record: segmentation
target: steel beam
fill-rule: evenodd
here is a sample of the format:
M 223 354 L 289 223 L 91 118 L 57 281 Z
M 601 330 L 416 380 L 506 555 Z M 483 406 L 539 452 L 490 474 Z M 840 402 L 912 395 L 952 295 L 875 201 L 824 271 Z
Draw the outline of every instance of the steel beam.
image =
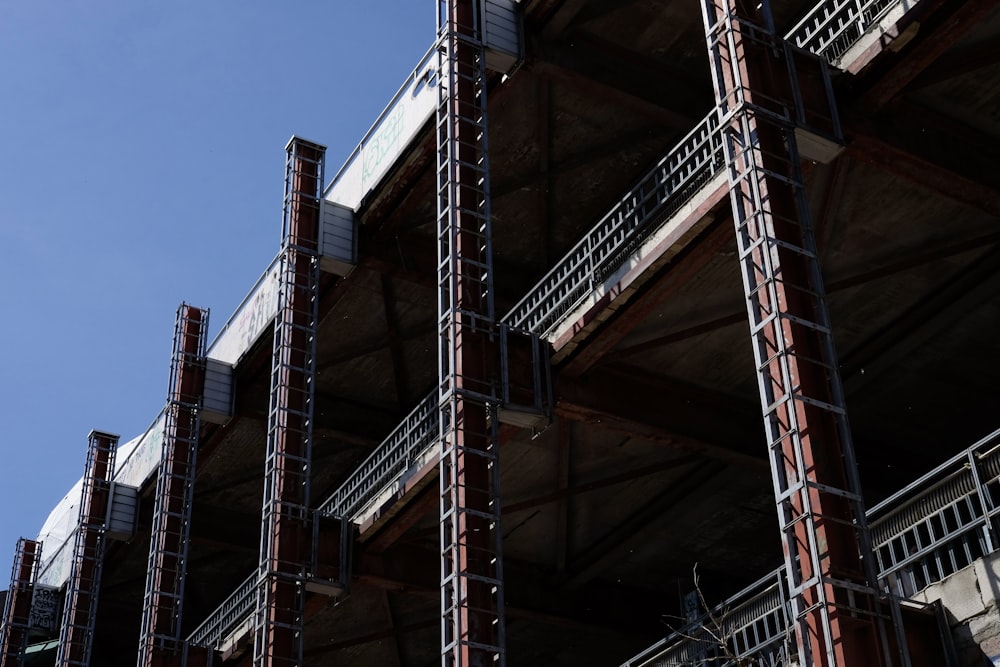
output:
M 0 620 L 0 667 L 22 667 L 24 660 L 24 652 L 27 647 L 30 629 L 33 590 L 39 563 L 41 559 L 41 542 L 20 538 L 17 544 L 10 582 L 6 597 L 3 616 Z
M 311 559 L 310 486 L 312 447 L 319 270 L 319 204 L 322 185 L 325 147 L 293 136 L 287 147 L 281 274 L 279 278 L 279 306 L 274 325 L 270 402 L 265 466 L 260 557 L 257 587 L 253 660 L 255 667 L 301 666 L 304 636 L 304 585 Z
M 112 485 L 118 436 L 93 430 L 89 437 L 88 454 L 81 493 L 79 516 L 73 547 L 73 554 L 67 583 L 55 667 L 89 667 L 106 542 L 105 530 L 112 499 Z
M 825 86 L 810 91 L 798 70 L 797 56 L 776 37 L 769 0 L 754 6 L 734 0 L 702 0 L 702 10 L 729 175 L 730 195 L 779 524 L 788 579 L 799 664 L 805 666 L 889 665 L 894 663 L 887 626 L 892 627 L 903 662 L 907 662 L 898 610 L 885 619 L 871 556 L 872 551 L 825 296 L 796 141 L 807 110 L 826 112 L 832 121 L 825 130 L 836 140 L 840 129 Z
M 440 459 L 441 663 L 443 667 L 505 666 L 506 659 L 499 495 L 499 468 L 494 368 L 500 354 L 496 342 L 494 302 L 485 59 L 483 4 L 472 0 L 450 0 L 438 4 L 439 102 L 436 116 L 439 313 L 439 388 L 441 455 Z
M 203 400 L 205 381 L 205 352 L 208 328 L 208 312 L 182 303 L 176 316 L 168 391 L 164 440 L 157 476 L 150 547 L 137 663 L 139 667 L 157 667 L 180 664 L 183 649 L 181 629 L 191 527 L 191 514 L 200 427 L 199 410 Z

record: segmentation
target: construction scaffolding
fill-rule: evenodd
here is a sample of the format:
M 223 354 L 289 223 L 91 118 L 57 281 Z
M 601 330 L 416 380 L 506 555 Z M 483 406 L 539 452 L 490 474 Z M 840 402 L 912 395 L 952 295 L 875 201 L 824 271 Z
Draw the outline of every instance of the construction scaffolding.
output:
M 0 621 L 0 667 L 19 667 L 23 664 L 24 652 L 28 641 L 33 593 L 38 563 L 41 559 L 41 543 L 21 537 L 17 543 L 10 584 L 5 602 L 3 617 Z
M 325 147 L 293 136 L 287 146 L 281 268 L 274 331 L 260 553 L 255 618 L 254 667 L 302 665 L 305 581 L 312 556 L 310 485 L 319 271 L 318 227 Z
M 776 36 L 767 0 L 752 10 L 736 0 L 704 0 L 702 8 L 729 177 L 730 195 L 780 528 L 782 536 L 799 665 L 896 664 L 895 652 L 904 665 L 909 665 L 905 642 L 889 635 L 886 626 L 901 626 L 895 606 L 880 602 L 869 534 L 832 334 L 796 143 L 796 128 L 802 126 L 807 106 L 823 108 L 802 87 L 794 68 L 795 54 Z M 835 112 L 828 114 L 828 131 L 837 139 L 839 130 Z
M 1000 80 L 978 58 L 1000 32 L 996 3 L 978 13 L 988 19 L 930 57 L 925 36 L 952 35 L 952 15 L 984 0 L 804 0 L 775 4 L 704 0 L 699 5 L 571 0 L 437 0 L 436 40 L 325 190 L 325 147 L 293 136 L 286 149 L 281 249 L 207 350 L 208 311 L 182 304 L 176 314 L 166 408 L 146 433 L 115 452 L 116 437 L 93 433 L 80 505 L 76 486 L 47 518 L 36 542 L 21 540 L 0 632 L 0 667 L 58 661 L 59 667 L 201 667 L 212 664 L 300 667 L 328 664 L 469 667 L 571 664 L 679 665 L 817 667 L 948 665 L 949 618 L 923 601 L 948 577 L 985 582 L 975 623 L 994 622 L 1000 538 L 1000 436 L 995 434 L 866 514 L 846 406 L 849 397 L 867 495 L 877 500 L 959 445 L 989 420 L 992 380 L 977 370 L 1000 361 L 990 330 L 999 317 L 988 296 L 998 291 L 1000 201 L 976 162 L 945 150 L 947 136 L 992 126 L 984 109 L 949 114 L 943 103 Z M 834 88 L 845 93 L 841 130 Z M 940 146 L 923 149 L 924 125 Z M 694 562 L 696 590 L 683 594 Z M 942 192 L 928 183 L 950 172 Z M 911 163 L 885 166 L 906 151 Z
M 119 436 L 93 430 L 89 437 L 87 462 L 83 478 L 78 525 L 75 536 L 69 577 L 67 583 L 56 660 L 56 667 L 89 667 L 106 541 L 107 520 L 112 501 L 115 455 Z
M 479 3 L 468 0 L 438 2 L 439 99 L 436 118 L 437 164 L 439 390 L 441 448 L 440 469 L 440 518 L 442 667 L 470 667 L 506 664 L 505 649 L 497 439 L 497 394 L 494 382 L 499 357 L 493 299 L 492 243 L 487 139 L 485 57 Z
M 208 312 L 182 303 L 176 314 L 167 401 L 164 440 L 158 472 L 147 575 L 143 605 L 142 632 L 137 663 L 139 667 L 156 667 L 173 664 L 182 655 L 181 626 L 185 580 L 187 569 L 192 503 L 200 426 L 199 410 L 203 400 L 205 377 L 205 351 L 208 327 Z

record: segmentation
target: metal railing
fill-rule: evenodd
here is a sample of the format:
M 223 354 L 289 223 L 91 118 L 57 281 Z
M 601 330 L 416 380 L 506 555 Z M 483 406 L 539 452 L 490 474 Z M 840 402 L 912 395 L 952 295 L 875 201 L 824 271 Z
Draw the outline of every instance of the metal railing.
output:
M 720 170 L 724 161 L 716 111 L 713 110 L 616 204 L 542 279 L 502 320 L 513 328 L 544 336 L 555 328 L 563 316 L 570 312 L 627 260 L 641 245 L 654 232 Z M 905 4 L 912 6 L 920 0 L 825 0 L 818 4 L 789 31 L 785 39 L 798 47 L 824 57 L 831 62 L 843 55 L 873 25 L 892 8 Z
M 438 441 L 439 429 L 438 393 L 436 389 L 423 399 L 383 442 L 373 451 L 351 475 L 319 508 L 320 514 L 352 518 L 384 489 L 412 466 L 415 461 L 431 446 Z
M 214 610 L 200 626 L 191 633 L 187 639 L 187 643 L 219 650 L 224 640 L 242 623 L 253 613 L 256 605 L 256 586 L 258 582 L 258 574 L 257 569 L 243 582 L 237 588 L 221 605 Z
M 414 409 L 333 494 L 323 502 L 317 511 L 320 515 L 352 518 L 393 481 L 409 469 L 426 450 L 437 442 L 439 417 L 437 388 L 420 402 Z M 259 573 L 255 570 L 225 601 L 210 614 L 207 618 L 187 639 L 188 643 L 218 649 L 222 641 L 246 620 L 254 610 L 256 602 L 255 592 Z M 343 535 L 351 534 L 344 530 Z
M 662 667 L 686 665 L 712 665 L 720 667 L 739 664 L 738 658 L 752 654 L 756 659 L 755 665 L 771 667 L 788 664 L 789 651 L 795 649 L 789 645 L 787 629 L 790 625 L 787 588 L 784 569 L 780 568 L 759 580 L 700 618 L 680 632 L 664 639 L 624 663 L 621 667 Z
M 437 83 L 441 75 L 437 70 L 437 41 L 435 40 L 369 129 L 332 180 L 323 190 L 323 198 L 356 210 L 391 168 L 404 154 L 425 123 L 433 116 L 437 100 Z
M 786 39 L 799 47 L 825 57 L 829 62 L 834 62 L 846 53 L 868 29 L 875 25 L 888 11 L 897 6 L 906 5 L 908 9 L 920 0 L 826 0 L 818 4 L 787 33 Z
M 869 511 L 870 527 L 877 565 L 885 589 L 906 598 L 971 564 L 976 560 L 997 550 L 997 535 L 993 519 L 1000 511 L 1000 431 L 997 431 L 876 506 Z
M 596 287 L 614 273 L 641 244 L 686 203 L 719 171 L 724 161 L 717 112 L 713 110 L 651 169 L 542 279 L 501 321 L 513 328 L 543 336 L 557 325 L 561 317 L 572 310 Z
M 994 519 L 1000 512 L 1000 430 L 996 431 L 867 511 L 880 585 L 885 592 L 907 598 L 997 550 L 998 542 Z M 759 665 L 789 664 L 783 659 L 791 646 L 787 581 L 783 566 L 701 616 L 698 620 L 623 663 L 622 667 L 664 667 L 696 664 L 723 667 L 737 664 L 737 660 L 753 656 Z
M 881 579 L 884 589 L 905 596 L 941 579 L 996 549 L 990 524 L 1000 498 L 1000 431 L 868 512 Z M 725 163 L 717 113 L 714 109 L 672 149 L 501 319 L 511 328 L 543 336 L 627 261 L 632 254 L 720 171 Z M 735 665 L 736 658 L 754 654 L 761 665 L 781 665 L 788 652 L 788 592 L 783 568 L 771 573 L 706 614 L 687 635 L 672 635 L 626 662 L 622 667 L 659 667 L 687 664 Z M 321 515 L 353 517 L 412 466 L 438 439 L 438 394 L 436 390 L 423 400 L 319 508 Z M 787 41 L 833 61 L 843 55 L 863 34 L 893 7 L 918 0 L 827 0 L 814 7 L 786 36 Z M 192 644 L 216 648 L 254 610 L 256 570 L 187 639 Z M 725 648 L 706 629 L 729 638 Z M 932 478 L 937 481 L 923 492 L 921 483 Z M 217 339 L 231 328 L 232 317 Z M 902 499 L 905 494 L 916 494 L 909 502 Z

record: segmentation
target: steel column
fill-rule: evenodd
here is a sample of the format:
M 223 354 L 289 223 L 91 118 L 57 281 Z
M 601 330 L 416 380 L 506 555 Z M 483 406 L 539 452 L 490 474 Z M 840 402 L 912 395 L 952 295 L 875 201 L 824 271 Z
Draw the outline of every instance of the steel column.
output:
M 17 544 L 10 583 L 5 604 L 3 617 L 0 621 L 0 667 L 20 667 L 24 660 L 24 651 L 27 646 L 30 623 L 33 590 L 38 567 L 41 557 L 41 543 L 20 537 Z
M 800 665 L 893 665 L 886 624 L 899 626 L 897 613 L 889 619 L 877 589 L 872 553 L 825 296 L 805 194 L 794 128 L 803 116 L 803 98 L 791 51 L 775 36 L 768 0 L 755 5 L 732 0 L 701 0 L 728 171 L 731 200 L 782 540 Z M 905 642 L 898 641 L 902 662 L 906 663 Z
M 440 462 L 442 663 L 444 667 L 501 667 L 505 664 L 503 598 L 495 378 L 498 356 L 492 283 L 492 251 L 486 111 L 485 55 L 478 2 L 471 0 L 438 0 L 439 102 L 436 116 L 439 316 L 439 377 L 441 457 Z
M 70 572 L 67 584 L 55 667 L 89 667 L 93 636 L 106 540 L 106 524 L 112 498 L 112 485 L 118 436 L 92 430 L 89 437 L 88 457 L 83 479 L 78 526 L 75 535 Z
M 199 412 L 204 392 L 205 354 L 208 326 L 208 312 L 182 303 L 176 314 L 166 412 L 165 436 L 158 472 L 138 660 L 138 667 L 159 667 L 177 663 L 182 656 L 181 627 L 195 473 L 200 425 Z
M 298 666 L 302 664 L 304 617 L 304 586 L 311 557 L 310 480 L 314 396 L 316 371 L 315 360 L 319 272 L 318 230 L 325 147 L 294 136 L 287 146 L 286 175 L 283 215 L 282 266 L 279 281 L 279 303 L 274 325 L 273 355 L 262 517 L 262 530 L 256 606 L 254 654 L 254 667 Z

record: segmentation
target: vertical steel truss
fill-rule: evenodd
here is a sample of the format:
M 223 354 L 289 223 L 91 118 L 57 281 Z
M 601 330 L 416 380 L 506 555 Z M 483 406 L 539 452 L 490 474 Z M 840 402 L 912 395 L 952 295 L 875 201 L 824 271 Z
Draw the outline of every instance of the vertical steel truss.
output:
M 304 619 L 304 587 L 310 555 L 310 481 L 319 271 L 318 227 L 325 147 L 294 137 L 287 146 L 286 175 L 283 215 L 282 263 L 279 287 L 279 304 L 274 327 L 273 355 L 262 520 L 262 529 L 255 623 L 254 667 L 299 666 L 302 662 Z
M 29 632 L 33 590 L 41 555 L 41 543 L 20 537 L 17 544 L 9 588 L 5 604 L 3 617 L 0 621 L 0 667 L 20 667 L 23 663 Z
M 443 667 L 505 666 L 503 599 L 495 379 L 497 355 L 495 333 L 486 112 L 485 60 L 478 3 L 471 0 L 438 0 L 439 103 L 436 116 L 439 313 L 439 385 L 441 414 L 440 505 L 442 660 Z
M 784 46 L 775 38 L 768 0 L 756 5 L 756 17 L 741 0 L 701 0 L 728 167 L 732 207 L 786 565 L 800 665 L 891 664 L 892 659 L 875 577 L 874 562 L 838 367 L 795 138 L 796 101 L 801 100 L 796 76 L 789 76 L 790 64 L 781 62 Z M 897 608 L 890 604 L 901 659 L 908 663 Z
M 152 667 L 176 662 L 181 656 L 181 622 L 188 553 L 192 502 L 200 422 L 199 415 L 204 389 L 205 354 L 208 326 L 208 312 L 182 303 L 176 314 L 167 401 L 165 436 L 158 473 L 143 610 L 138 667 Z
M 90 434 L 86 468 L 83 479 L 78 526 L 75 537 L 70 572 L 67 585 L 55 667 L 89 667 L 93 635 L 106 539 L 105 535 L 107 518 L 110 509 L 115 459 L 118 436 L 92 430 Z

